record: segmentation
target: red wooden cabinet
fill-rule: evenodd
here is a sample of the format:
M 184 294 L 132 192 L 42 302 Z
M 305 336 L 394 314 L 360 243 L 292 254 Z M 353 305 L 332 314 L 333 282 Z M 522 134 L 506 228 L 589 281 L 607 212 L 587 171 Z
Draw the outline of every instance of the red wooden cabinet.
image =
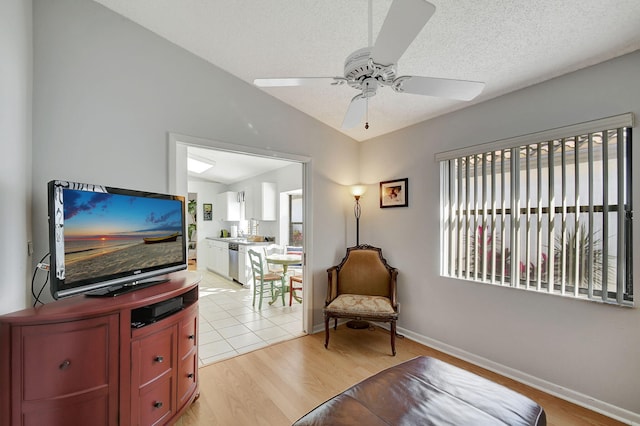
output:
M 44 306 L 0 316 L 0 425 L 151 425 L 172 423 L 197 396 L 197 332 L 199 275 L 186 271 L 169 275 L 169 282 L 111 298 L 90 298 L 80 295 L 53 302 Z M 135 311 L 174 298 L 182 298 L 182 309 L 139 328 L 132 328 L 131 317 Z
M 132 424 L 147 425 L 163 424 L 174 415 L 177 409 L 184 406 L 193 396 L 197 386 L 196 375 L 197 364 L 184 363 L 184 359 L 197 361 L 196 331 L 197 315 L 197 305 L 191 304 L 181 311 L 149 326 L 134 330 L 132 334 L 131 357 Z

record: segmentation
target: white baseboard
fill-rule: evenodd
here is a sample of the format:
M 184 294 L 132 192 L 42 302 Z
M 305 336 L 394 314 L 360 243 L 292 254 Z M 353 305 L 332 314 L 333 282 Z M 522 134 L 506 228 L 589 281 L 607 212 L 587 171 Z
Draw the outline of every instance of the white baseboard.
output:
M 476 355 L 458 348 L 400 327 L 397 327 L 397 333 L 403 335 L 412 340 L 442 352 L 522 383 L 562 399 L 630 425 L 640 426 L 640 414 L 613 405 L 581 393 L 558 385 Z M 313 334 L 324 331 L 324 324 L 316 324 L 313 328 Z M 379 326 L 388 330 L 390 325 L 386 323 L 375 323 Z M 341 320 L 340 325 L 347 320 Z

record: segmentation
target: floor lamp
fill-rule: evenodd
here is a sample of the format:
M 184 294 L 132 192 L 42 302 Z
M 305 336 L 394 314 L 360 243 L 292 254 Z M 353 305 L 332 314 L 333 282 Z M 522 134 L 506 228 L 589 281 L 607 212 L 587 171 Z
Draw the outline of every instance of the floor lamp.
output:
M 351 187 L 351 193 L 354 197 L 355 201 L 354 210 L 354 215 L 356 219 L 356 246 L 360 245 L 359 244 L 359 223 L 361 212 L 361 207 L 359 201 L 361 197 L 366 191 L 366 187 L 363 185 L 356 185 Z
M 354 197 L 355 201 L 354 210 L 354 215 L 356 219 L 356 246 L 359 246 L 359 223 L 361 212 L 361 207 L 359 201 L 361 197 L 366 191 L 366 187 L 363 185 L 356 185 L 351 188 L 351 193 Z M 370 325 L 368 321 L 356 320 L 351 320 L 346 323 L 347 328 L 358 329 L 367 329 Z

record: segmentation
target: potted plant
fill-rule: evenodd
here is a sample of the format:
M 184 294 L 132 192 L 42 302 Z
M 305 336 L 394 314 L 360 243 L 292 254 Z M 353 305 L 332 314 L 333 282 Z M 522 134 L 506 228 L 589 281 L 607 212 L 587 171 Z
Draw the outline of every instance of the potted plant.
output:
M 196 249 L 196 242 L 192 240 L 194 236 L 197 229 L 196 219 L 197 205 L 197 201 L 192 199 L 188 203 L 187 210 L 191 217 L 190 223 L 188 225 L 188 233 L 189 249 Z

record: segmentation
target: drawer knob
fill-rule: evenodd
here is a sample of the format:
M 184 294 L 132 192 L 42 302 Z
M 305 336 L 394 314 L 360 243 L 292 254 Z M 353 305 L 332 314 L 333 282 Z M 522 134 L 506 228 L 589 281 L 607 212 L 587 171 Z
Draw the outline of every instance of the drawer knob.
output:
M 188 336 L 188 338 L 189 340 L 193 340 L 195 337 L 196 336 L 192 334 Z
M 59 366 L 60 371 L 61 370 L 65 370 L 69 368 L 71 364 L 71 361 L 67 359 L 68 360 L 64 360 Z
M 162 363 L 164 361 L 164 357 L 162 356 L 156 356 L 154 360 L 156 361 L 154 362 Z
M 187 373 L 187 377 L 191 379 L 192 377 L 193 379 L 194 375 L 193 373 L 189 373 L 188 375 Z
M 153 405 L 155 408 L 159 408 L 163 407 L 163 403 L 161 401 L 156 401 Z

